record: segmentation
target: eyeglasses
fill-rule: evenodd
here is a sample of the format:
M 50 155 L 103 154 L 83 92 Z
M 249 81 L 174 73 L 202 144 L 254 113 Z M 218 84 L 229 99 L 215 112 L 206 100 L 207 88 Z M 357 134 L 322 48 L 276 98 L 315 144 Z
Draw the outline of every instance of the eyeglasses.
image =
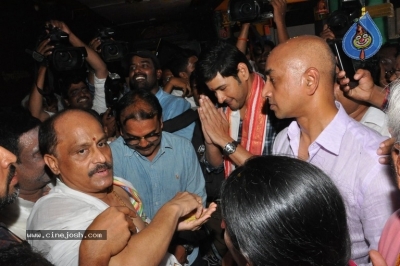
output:
M 124 144 L 129 147 L 131 148 L 137 146 L 140 142 L 143 138 L 144 139 L 149 143 L 152 143 L 156 141 L 160 138 L 161 134 L 161 132 L 154 132 L 142 137 L 136 137 L 124 138 Z

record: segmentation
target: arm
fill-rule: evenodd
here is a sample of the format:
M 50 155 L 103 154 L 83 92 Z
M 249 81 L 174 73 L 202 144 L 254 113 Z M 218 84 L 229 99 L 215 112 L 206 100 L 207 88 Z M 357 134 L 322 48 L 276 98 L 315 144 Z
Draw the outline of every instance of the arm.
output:
M 367 70 L 362 69 L 358 69 L 355 75 L 354 74 L 354 79 L 358 81 L 358 86 L 351 88 L 347 85 L 350 81 L 350 79 L 345 77 L 346 73 L 344 71 L 340 71 L 337 75 L 341 88 L 347 96 L 354 99 L 367 102 L 381 109 L 388 95 L 386 95 L 387 91 L 385 89 L 374 84 L 374 82 L 370 72 Z
M 43 96 L 39 93 L 38 88 L 43 89 L 46 75 L 47 67 L 45 66 L 40 66 L 38 70 L 37 77 L 35 82 L 32 87 L 30 97 L 29 96 L 28 108 L 32 115 L 42 121 L 42 122 L 49 118 L 49 114 L 43 110 Z M 53 46 L 47 44 L 51 41 L 48 39 L 41 42 L 36 50 L 39 53 L 47 57 L 52 53 Z
M 236 46 L 243 54 L 246 54 L 247 43 L 250 24 L 251 23 L 243 23 L 241 27 L 241 30 L 237 39 Z
M 286 0 L 271 0 L 271 2 L 270 2 L 273 7 L 274 11 L 274 20 L 277 29 L 278 43 L 282 43 L 286 42 L 289 38 L 289 35 L 287 31 L 285 20 L 286 9 L 287 5 Z
M 202 95 L 200 101 L 199 115 L 202 123 L 202 127 L 205 139 L 206 145 L 206 158 L 209 163 L 215 167 L 221 164 L 223 160 L 222 155 L 220 149 L 224 148 L 227 143 L 233 141 L 229 134 L 229 125 L 227 120 L 221 109 L 218 111 L 207 96 Z M 253 156 L 253 154 L 249 153 L 245 148 L 238 144 L 236 151 L 228 157 L 237 165 L 241 165 L 249 158 Z
M 86 58 L 86 60 L 90 66 L 94 69 L 94 72 L 97 78 L 102 79 L 106 78 L 108 74 L 108 71 L 106 65 L 99 55 L 92 49 L 79 39 L 68 27 L 65 23 L 60 21 L 54 20 L 50 21 L 50 22 L 53 26 L 58 28 L 63 31 L 69 34 L 69 40 L 71 44 L 75 47 L 85 47 L 86 50 L 88 55 Z
M 86 230 L 107 230 L 107 240 L 82 240 L 79 249 L 79 266 L 94 265 L 102 266 L 103 265 L 108 265 L 111 258 L 120 252 L 127 244 L 131 236 L 131 232 L 136 231 L 135 226 L 127 216 L 134 217 L 136 216 L 135 212 L 126 207 L 110 207 L 97 216 Z
M 44 83 L 44 81 L 46 74 L 47 67 L 44 66 L 40 66 L 38 72 L 37 78 L 35 83 L 33 84 L 28 102 L 28 108 L 32 115 L 33 116 L 37 118 L 42 122 L 49 118 L 49 114 L 44 111 L 43 104 L 43 96 L 39 93 L 38 88 L 39 88 L 43 89 Z
M 198 228 L 210 218 L 212 212 L 214 212 L 216 207 L 215 205 L 205 211 L 202 206 L 200 197 L 186 192 L 178 194 L 171 200 L 164 205 L 157 213 L 153 220 L 147 227 L 137 234 L 133 235 L 130 239 L 127 246 L 118 254 L 111 258 L 110 265 L 158 265 L 165 254 L 176 228 L 179 230 L 193 230 Z M 192 213 L 194 210 L 197 220 L 191 221 L 186 220 L 179 222 L 180 218 Z
M 188 80 L 183 78 L 171 77 L 168 82 L 167 82 L 163 88 L 164 91 L 170 94 L 173 90 L 174 88 L 178 88 L 182 90 L 183 92 L 183 96 L 188 97 L 192 96 L 191 95 L 191 90 L 190 85 Z

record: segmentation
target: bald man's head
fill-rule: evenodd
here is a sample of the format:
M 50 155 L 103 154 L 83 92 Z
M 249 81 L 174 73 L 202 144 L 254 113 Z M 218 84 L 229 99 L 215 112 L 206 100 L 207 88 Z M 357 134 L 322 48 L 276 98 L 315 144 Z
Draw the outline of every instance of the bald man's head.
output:
M 314 67 L 321 73 L 321 77 L 331 84 L 335 81 L 335 75 L 336 61 L 335 57 L 326 41 L 319 37 L 305 35 L 290 39 L 286 42 L 277 46 L 271 53 L 270 56 L 276 56 L 275 58 L 286 61 L 289 68 L 299 71 L 303 73 L 307 68 Z
M 268 98 L 271 110 L 273 110 L 278 118 L 282 118 L 297 117 L 305 115 L 310 112 L 307 102 L 314 106 L 320 105 L 325 106 L 331 106 L 334 102 L 334 96 L 335 58 L 326 42 L 321 38 L 314 36 L 301 36 L 289 40 L 273 49 L 267 60 L 266 71 L 267 80 L 262 93 L 263 96 Z

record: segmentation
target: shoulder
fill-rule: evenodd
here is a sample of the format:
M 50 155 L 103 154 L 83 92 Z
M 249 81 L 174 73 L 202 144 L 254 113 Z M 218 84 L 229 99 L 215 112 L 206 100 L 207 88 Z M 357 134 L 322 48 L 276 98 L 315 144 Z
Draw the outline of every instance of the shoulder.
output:
M 159 92 L 157 92 L 156 96 L 160 102 L 161 106 L 164 108 L 166 108 L 172 105 L 185 106 L 188 110 L 190 107 L 190 103 L 181 97 L 178 97 L 167 93 L 160 89 Z
M 165 145 L 171 145 L 172 148 L 177 149 L 187 149 L 187 147 L 192 147 L 192 143 L 187 138 L 177 135 L 176 134 L 163 131 L 162 134 L 162 136 L 165 142 Z

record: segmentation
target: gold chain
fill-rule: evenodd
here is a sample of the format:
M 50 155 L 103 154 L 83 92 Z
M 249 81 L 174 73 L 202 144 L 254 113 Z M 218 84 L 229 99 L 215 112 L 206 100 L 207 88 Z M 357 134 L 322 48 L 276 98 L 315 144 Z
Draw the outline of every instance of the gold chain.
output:
M 123 206 L 127 207 L 127 206 L 124 201 L 123 201 L 115 190 L 112 190 L 112 191 L 115 196 L 120 202 L 121 204 L 122 202 Z

